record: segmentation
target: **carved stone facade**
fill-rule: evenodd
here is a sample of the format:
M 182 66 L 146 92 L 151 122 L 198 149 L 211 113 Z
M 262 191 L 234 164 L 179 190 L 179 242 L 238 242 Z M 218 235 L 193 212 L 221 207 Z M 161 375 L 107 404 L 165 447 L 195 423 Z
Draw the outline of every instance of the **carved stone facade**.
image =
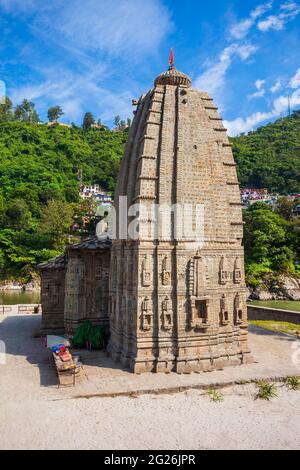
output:
M 181 204 L 202 205 L 204 212 L 203 240 L 199 244 L 197 239 L 187 239 L 177 234 L 172 226 L 168 237 L 157 234 L 151 238 L 144 236 L 152 227 L 154 219 L 147 217 L 137 240 L 119 238 L 113 241 L 111 257 L 110 286 L 110 336 L 109 351 L 114 359 L 121 362 L 135 372 L 151 371 L 160 372 L 185 372 L 218 369 L 226 365 L 240 364 L 250 362 L 251 357 L 247 342 L 246 296 L 242 240 L 243 227 L 239 186 L 230 143 L 214 102 L 208 94 L 192 89 L 190 78 L 170 66 L 169 70 L 155 79 L 155 87 L 138 101 L 119 175 L 115 204 L 118 219 L 121 210 L 119 196 L 127 196 L 128 207 L 135 203 L 149 208 L 153 204 L 166 205 Z M 193 214 L 190 223 L 194 223 Z
M 58 331 L 73 334 L 81 322 L 88 319 L 95 325 L 103 326 L 108 330 L 109 326 L 108 309 L 110 256 L 111 242 L 108 238 L 99 239 L 95 237 L 78 244 L 69 246 L 66 250 L 66 254 L 46 263 L 40 265 L 41 277 L 42 332 L 53 332 Z

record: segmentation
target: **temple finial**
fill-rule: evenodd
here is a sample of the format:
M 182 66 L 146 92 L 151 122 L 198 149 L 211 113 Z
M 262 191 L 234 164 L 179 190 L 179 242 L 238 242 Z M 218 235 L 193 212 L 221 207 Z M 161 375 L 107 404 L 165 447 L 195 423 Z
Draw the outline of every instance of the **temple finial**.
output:
M 173 47 L 170 52 L 169 60 L 169 64 L 170 68 L 174 67 L 174 52 Z

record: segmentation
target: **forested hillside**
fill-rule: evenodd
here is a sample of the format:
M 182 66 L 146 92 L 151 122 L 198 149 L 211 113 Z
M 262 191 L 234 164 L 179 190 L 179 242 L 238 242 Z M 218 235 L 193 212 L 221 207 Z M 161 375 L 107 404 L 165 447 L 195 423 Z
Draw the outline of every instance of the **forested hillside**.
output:
M 91 213 L 89 205 L 79 200 L 79 175 L 84 183 L 99 183 L 104 190 L 114 192 L 120 161 L 129 130 L 111 131 L 104 126 L 90 127 L 94 121 L 88 112 L 82 127 L 60 125 L 54 122 L 50 125 L 34 122 L 34 105 L 29 103 L 30 112 L 22 110 L 22 120 L 16 120 L 16 114 L 0 117 L 0 279 L 11 279 L 30 280 L 35 274 L 37 264 L 50 258 L 61 252 L 84 215 Z M 242 187 L 263 187 L 282 194 L 300 193 L 300 110 L 291 115 L 243 136 L 232 138 L 234 156 L 238 165 L 239 177 Z M 281 270 L 299 272 L 299 221 L 292 221 L 292 208 L 283 200 L 276 214 L 269 208 L 255 207 L 245 214 L 245 231 L 246 265 L 250 283 L 255 283 L 261 271 L 276 272 Z M 267 227 L 272 227 L 269 236 L 267 241 Z
M 282 194 L 296 193 L 300 193 L 300 111 L 295 111 L 292 115 L 278 120 L 271 124 L 266 125 L 247 135 L 236 137 L 231 139 L 235 159 L 238 165 L 239 180 L 242 187 L 266 188 L 274 192 L 278 192 Z
M 80 219 L 80 213 L 85 210 L 79 200 L 79 175 L 82 175 L 83 183 L 99 183 L 103 189 L 113 192 L 115 187 L 119 164 L 127 137 L 127 131 L 114 132 L 105 128 L 85 129 L 73 126 L 69 127 L 56 124 L 51 126 L 44 124 L 17 122 L 2 122 L 0 126 L 0 278 L 10 278 L 30 279 L 36 268 L 37 263 L 47 260 L 61 251 L 67 241 L 71 226 Z

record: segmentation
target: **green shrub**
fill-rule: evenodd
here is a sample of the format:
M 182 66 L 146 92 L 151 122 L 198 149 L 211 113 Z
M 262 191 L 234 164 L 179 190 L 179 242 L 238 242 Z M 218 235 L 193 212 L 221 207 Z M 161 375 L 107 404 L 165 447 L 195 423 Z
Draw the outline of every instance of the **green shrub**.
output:
M 82 348 L 86 347 L 96 349 L 101 349 L 103 346 L 104 336 L 104 332 L 103 328 L 94 326 L 92 324 L 89 320 L 85 320 L 77 329 L 74 334 L 72 341 L 73 346 L 76 347 Z

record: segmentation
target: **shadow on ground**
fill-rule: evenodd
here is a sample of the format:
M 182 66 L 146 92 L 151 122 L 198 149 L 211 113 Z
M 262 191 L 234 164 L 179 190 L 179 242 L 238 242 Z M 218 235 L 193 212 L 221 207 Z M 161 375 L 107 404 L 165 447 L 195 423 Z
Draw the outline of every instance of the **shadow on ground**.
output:
M 6 351 L 8 355 L 24 357 L 28 363 L 39 368 L 40 378 L 40 385 L 44 387 L 50 387 L 58 384 L 55 370 L 52 363 L 52 357 L 51 353 L 45 346 L 45 339 L 42 337 L 34 337 L 35 332 L 39 330 L 41 319 L 41 315 L 14 315 L 5 317 L 0 324 L 0 340 L 5 341 Z M 71 352 L 77 352 L 81 355 L 84 366 L 88 366 L 121 370 L 130 374 L 120 363 L 117 363 L 107 357 L 106 351 L 92 351 L 75 349 Z
M 248 331 L 256 335 L 265 336 L 270 337 L 270 336 L 274 337 L 274 339 L 282 341 L 293 342 L 297 339 L 295 336 L 284 333 L 279 331 L 275 331 L 269 330 L 259 326 L 251 324 L 249 324 Z

